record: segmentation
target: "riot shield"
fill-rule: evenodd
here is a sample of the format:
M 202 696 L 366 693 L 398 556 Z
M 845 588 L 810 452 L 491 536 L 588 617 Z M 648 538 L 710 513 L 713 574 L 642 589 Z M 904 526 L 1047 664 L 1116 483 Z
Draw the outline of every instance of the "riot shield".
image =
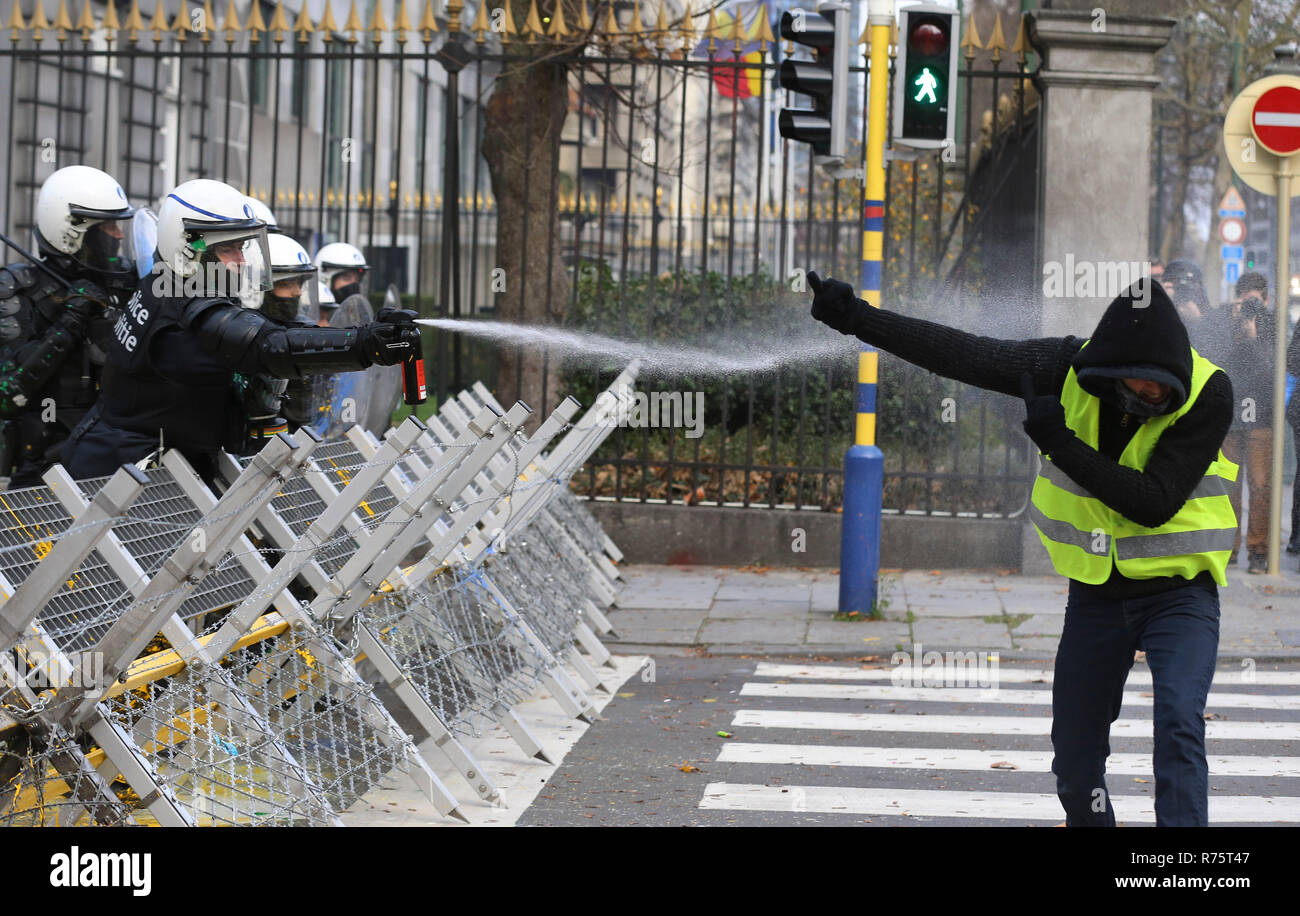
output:
M 312 376 L 310 385 L 312 412 L 315 418 L 309 425 L 324 438 L 334 438 L 342 435 L 355 423 L 367 428 L 371 409 L 371 381 L 366 369 L 361 371 Z M 330 318 L 330 326 L 342 328 L 363 326 L 374 320 L 373 311 L 368 301 L 361 295 L 354 295 L 343 301 Z
M 382 437 L 389 427 L 392 413 L 401 401 L 402 391 L 402 366 L 384 366 L 372 365 L 366 371 L 370 378 L 371 401 L 365 428 L 377 436 Z M 395 285 L 390 284 L 387 290 L 384 305 L 385 309 L 401 309 L 400 295 Z

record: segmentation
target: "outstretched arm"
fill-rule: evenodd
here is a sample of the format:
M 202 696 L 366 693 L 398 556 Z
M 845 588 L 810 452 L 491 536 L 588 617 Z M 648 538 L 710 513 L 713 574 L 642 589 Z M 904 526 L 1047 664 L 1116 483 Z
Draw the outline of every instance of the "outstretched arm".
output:
M 1060 392 L 1071 360 L 1083 342 L 1076 337 L 1005 340 L 971 334 L 948 326 L 876 308 L 856 297 L 848 284 L 829 278 L 821 280 L 815 272 L 807 275 L 814 292 L 812 316 L 834 328 L 935 373 L 974 386 L 1015 396 L 1019 395 L 1019 379 L 1027 373 L 1038 392 Z

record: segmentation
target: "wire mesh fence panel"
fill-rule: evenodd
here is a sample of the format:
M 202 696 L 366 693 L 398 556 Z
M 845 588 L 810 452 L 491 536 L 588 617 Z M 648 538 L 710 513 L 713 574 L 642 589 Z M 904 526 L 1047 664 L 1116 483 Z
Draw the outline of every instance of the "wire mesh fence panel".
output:
M 37 620 L 59 648 L 66 653 L 73 653 L 92 647 L 107 631 L 122 609 L 122 601 L 129 598 L 129 592 L 98 551 L 92 551 L 77 570 L 70 570 L 64 586 L 38 613 Z M 0 573 L 12 588 L 21 585 L 36 566 L 51 550 L 55 541 L 73 525 L 73 519 L 47 487 L 36 487 L 0 493 L 0 569 Z
M 275 638 L 232 653 L 227 660 L 237 685 L 272 728 L 274 734 L 292 754 L 335 811 L 343 811 L 395 769 L 405 772 L 409 742 L 389 732 L 376 708 L 379 703 L 369 685 L 351 675 L 339 654 L 293 630 Z
M 522 534 L 511 542 L 510 549 L 492 553 L 483 571 L 500 590 L 514 608 L 529 624 L 551 653 L 561 654 L 572 644 L 574 627 L 578 621 L 578 606 L 564 590 L 556 587 L 546 561 L 528 549 L 528 538 Z
M 546 506 L 546 511 L 590 554 L 594 556 L 605 550 L 605 537 L 603 529 L 587 507 L 568 489 L 560 487 L 555 495 Z
M 233 695 L 237 688 L 223 668 L 206 671 L 185 669 L 172 676 L 151 681 L 111 699 L 104 704 L 109 717 L 131 735 L 160 782 L 167 785 L 199 826 L 296 826 L 329 824 L 334 815 L 317 794 L 304 786 L 300 771 L 281 755 L 275 736 L 257 728 Z M 136 811 L 138 821 L 149 823 L 148 812 Z
M 180 545 L 190 542 L 197 552 L 202 551 L 206 536 L 199 527 L 203 514 L 166 469 L 154 469 L 147 472 L 150 480 L 143 493 L 128 510 L 127 517 L 114 525 L 114 532 L 128 553 L 147 575 L 156 572 Z M 232 552 L 227 552 L 215 567 L 193 585 L 192 591 L 177 611 L 181 619 L 209 627 L 213 622 L 207 616 L 235 605 L 254 590 L 256 583 Z M 92 499 L 110 478 L 96 478 L 77 482 L 87 497 Z
M 92 816 L 78 795 L 92 788 L 83 784 L 95 779 L 89 774 L 68 776 L 60 772 L 55 760 L 84 754 L 81 743 L 64 729 L 57 727 L 30 731 L 23 728 L 13 727 L 0 732 L 0 826 L 38 827 L 103 826 L 127 826 L 134 823 L 132 813 L 138 801 L 123 782 L 114 781 L 109 788 L 121 796 L 98 808 L 98 818 Z M 12 709 L 4 688 L 0 685 L 0 704 Z M 88 760 L 93 765 L 102 761 L 102 754 L 92 751 Z
M 380 638 L 423 696 L 447 726 L 458 733 L 478 736 L 478 725 L 521 701 L 542 677 L 546 665 L 511 632 L 515 624 L 488 613 L 485 604 L 493 600 L 472 575 L 448 572 L 435 577 L 423 588 L 387 595 L 363 608 L 362 617 L 375 635 Z

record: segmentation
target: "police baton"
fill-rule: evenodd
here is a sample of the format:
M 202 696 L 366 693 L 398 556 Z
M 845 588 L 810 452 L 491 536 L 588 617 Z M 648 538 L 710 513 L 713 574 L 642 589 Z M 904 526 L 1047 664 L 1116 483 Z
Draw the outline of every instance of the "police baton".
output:
M 70 292 L 79 293 L 80 291 L 60 275 L 6 235 L 0 231 L 0 241 L 12 249 L 28 261 L 35 267 L 49 276 Z

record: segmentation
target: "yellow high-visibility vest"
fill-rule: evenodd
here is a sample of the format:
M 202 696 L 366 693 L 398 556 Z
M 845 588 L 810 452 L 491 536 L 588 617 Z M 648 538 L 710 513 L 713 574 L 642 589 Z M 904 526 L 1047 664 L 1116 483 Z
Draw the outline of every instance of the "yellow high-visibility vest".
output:
M 1220 449 L 1204 476 L 1173 518 L 1155 529 L 1130 521 L 1072 480 L 1046 456 L 1040 456 L 1040 470 L 1032 492 L 1031 519 L 1059 574 L 1094 585 L 1108 580 L 1113 565 L 1128 579 L 1180 576 L 1189 579 L 1209 569 L 1218 585 L 1227 585 L 1225 572 L 1238 529 L 1229 495 L 1231 483 L 1237 479 L 1238 465 L 1227 460 Z M 1217 366 L 1194 351 L 1191 385 L 1186 402 L 1174 413 L 1145 419 L 1126 446 L 1119 460 L 1121 466 L 1142 471 L 1163 432 L 1191 409 Z M 1090 447 L 1098 449 L 1100 400 L 1082 389 L 1071 367 L 1060 395 L 1067 426 Z

